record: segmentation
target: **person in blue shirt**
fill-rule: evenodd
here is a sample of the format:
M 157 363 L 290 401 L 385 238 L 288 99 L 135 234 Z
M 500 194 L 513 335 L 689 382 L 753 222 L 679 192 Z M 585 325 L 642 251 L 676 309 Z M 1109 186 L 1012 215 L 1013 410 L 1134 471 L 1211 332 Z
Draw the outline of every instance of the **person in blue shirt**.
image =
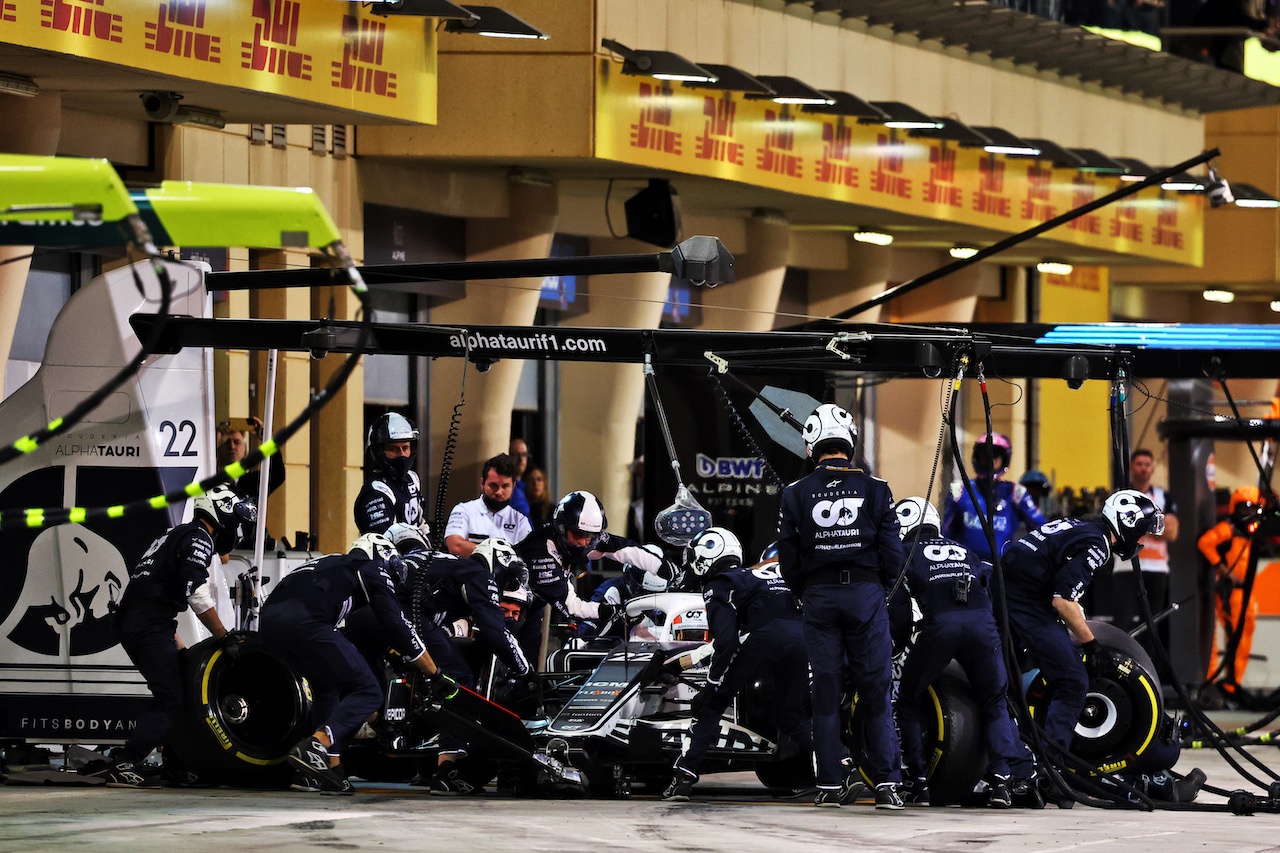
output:
M 979 500 L 976 508 L 960 479 L 952 483 L 943 507 L 941 534 L 975 553 L 980 559 L 990 561 L 993 556 L 983 529 L 979 512 L 986 514 L 988 484 L 994 488 L 995 506 L 993 524 L 998 552 L 1002 553 L 1012 540 L 1021 520 L 1031 530 L 1045 523 L 1046 519 L 1027 490 L 1023 485 L 1001 479 L 1008 470 L 1011 458 L 1011 443 L 1006 436 L 993 433 L 981 436 L 975 443 L 971 461 L 974 473 L 972 484 Z
M 523 478 L 528 467 L 530 455 L 527 443 L 519 438 L 513 438 L 510 443 L 508 454 L 514 463 L 516 468 L 513 484 L 513 489 L 509 504 L 532 521 L 531 508 L 526 493 Z
M 779 732 L 791 736 L 805 753 L 812 754 L 812 721 L 809 709 L 804 627 L 797 600 L 774 566 L 742 567 L 742 546 L 732 531 L 714 526 L 702 532 L 686 548 L 686 562 L 690 573 L 702 584 L 713 648 L 706 684 L 689 704 L 696 717 L 681 755 L 675 762 L 672 779 L 661 798 L 670 801 L 688 800 L 705 756 L 720 733 L 722 715 L 739 692 L 750 683 L 762 665 L 772 670 Z

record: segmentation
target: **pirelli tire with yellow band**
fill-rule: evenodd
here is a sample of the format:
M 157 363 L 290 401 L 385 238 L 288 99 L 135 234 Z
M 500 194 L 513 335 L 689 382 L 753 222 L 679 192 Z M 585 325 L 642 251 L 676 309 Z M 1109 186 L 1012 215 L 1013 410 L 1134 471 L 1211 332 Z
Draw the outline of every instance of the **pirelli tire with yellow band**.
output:
M 1101 676 L 1091 677 L 1085 704 L 1070 747 L 1074 754 L 1108 773 L 1122 772 L 1133 765 L 1153 744 L 1163 715 L 1161 688 L 1150 658 L 1137 642 L 1124 631 L 1108 623 L 1089 621 L 1089 625 L 1096 638 L 1110 653 L 1110 665 Z M 1047 709 L 1048 690 L 1044 678 L 1037 675 L 1027 687 L 1027 701 L 1034 717 L 1041 720 Z
M 242 644 L 240 658 L 232 663 L 212 639 L 206 640 L 183 652 L 184 706 L 167 746 L 187 767 L 201 776 L 228 786 L 275 788 L 287 786 L 292 774 L 286 760 L 288 750 L 311 730 L 311 696 L 305 682 L 252 631 Z
M 928 766 L 928 780 L 932 804 L 965 804 L 987 768 L 987 761 L 980 709 L 972 688 L 958 665 L 952 662 L 927 690 L 923 720 L 923 747 Z M 855 695 L 844 738 L 865 782 L 873 786 L 873 781 L 868 774 L 864 756 L 865 728 Z

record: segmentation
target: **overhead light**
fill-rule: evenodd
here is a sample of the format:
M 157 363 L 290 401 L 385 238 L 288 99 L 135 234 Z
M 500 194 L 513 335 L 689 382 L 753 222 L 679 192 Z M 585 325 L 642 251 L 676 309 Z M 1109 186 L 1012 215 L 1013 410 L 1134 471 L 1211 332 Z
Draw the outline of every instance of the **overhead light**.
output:
M 881 246 L 888 246 L 893 242 L 894 238 L 891 234 L 881 232 L 866 230 L 861 230 L 853 233 L 853 237 L 856 241 Z
M 964 260 L 972 257 L 978 253 L 979 249 L 975 247 L 969 246 L 956 245 L 949 249 L 949 254 L 953 259 Z
M 913 130 L 941 128 L 942 124 L 939 120 L 929 116 L 904 103 L 889 101 L 874 101 L 870 104 L 886 116 L 881 120 L 873 119 L 859 119 L 860 123 L 879 124 L 892 128 Z
M 959 121 L 951 118 L 941 117 L 936 119 L 937 124 L 934 128 L 920 129 L 914 131 L 914 135 L 926 138 L 954 141 L 965 147 L 984 148 L 992 143 L 990 139 Z
M 1067 149 L 1050 140 L 1038 138 L 1025 138 L 1025 142 L 1039 149 L 1037 159 L 1050 161 L 1053 166 L 1077 170 L 1083 169 L 1084 160 Z
M 1274 312 L 1280 313 L 1280 300 L 1271 300 L 1269 308 Z
M 974 126 L 973 130 L 990 140 L 990 144 L 983 146 L 984 150 L 988 152 L 1021 157 L 1035 157 L 1041 154 L 1041 149 L 1028 141 L 1020 138 L 1003 128 L 988 126 Z
M 1244 208 L 1275 208 L 1280 207 L 1280 200 L 1253 185 L 1240 183 L 1232 183 L 1231 188 L 1235 197 L 1235 205 Z
M 496 38 L 531 39 L 550 39 L 549 35 L 533 26 L 517 16 L 499 7 L 466 5 L 461 7 L 475 16 L 471 19 L 456 19 L 447 21 L 444 27 L 444 32 L 457 33 L 467 33 Z
M 1113 159 L 1094 149 L 1084 148 L 1068 148 L 1068 152 L 1084 161 L 1079 171 L 1103 174 L 1122 174 L 1126 171 L 1125 167 Z
M 685 82 L 685 86 L 690 87 L 703 88 L 761 94 L 772 95 L 774 90 L 757 78 L 733 66 L 716 64 L 699 63 L 699 67 L 703 68 L 715 75 L 716 80 L 696 82 Z
M 180 106 L 171 121 L 176 124 L 187 124 L 219 129 L 225 128 L 226 122 L 219 112 L 202 108 L 190 106 Z
M 715 74 L 674 53 L 663 51 L 633 50 L 613 40 L 603 38 L 601 46 L 623 57 L 623 74 L 639 76 L 648 76 L 663 80 L 701 82 L 714 82 L 717 78 Z
M 1235 298 L 1234 292 L 1226 289 L 1211 289 L 1203 290 L 1202 296 L 1204 300 L 1224 304 L 1229 304 L 1233 302 Z
M 774 91 L 772 95 L 747 93 L 747 99 L 768 99 L 780 104 L 811 105 L 831 105 L 834 101 L 821 91 L 808 85 L 796 78 L 787 76 L 761 76 L 757 79 Z
M 869 103 L 847 92 L 841 91 L 823 90 L 823 94 L 828 97 L 829 103 L 808 105 L 803 108 L 804 112 L 846 116 L 869 120 L 873 122 L 883 122 L 886 118 L 885 113 Z
M 1070 275 L 1074 269 L 1072 264 L 1063 261 L 1051 259 L 1045 259 L 1037 264 L 1037 271 L 1042 274 L 1063 276 Z
M 1183 192 L 1203 192 L 1206 188 L 1204 181 L 1185 171 L 1164 179 L 1161 185 L 1161 190 Z
M 1142 161 L 1132 158 L 1117 157 L 1113 158 L 1124 170 L 1120 176 L 1121 180 L 1131 182 L 1138 182 L 1154 175 L 1156 170 Z
M 468 20 L 474 17 L 471 13 L 461 6 L 445 0 L 363 0 L 372 14 L 383 16 L 390 15 L 398 15 Z
M 32 78 L 6 72 L 0 72 L 0 93 L 2 93 L 24 97 L 33 97 L 39 94 L 39 88 Z

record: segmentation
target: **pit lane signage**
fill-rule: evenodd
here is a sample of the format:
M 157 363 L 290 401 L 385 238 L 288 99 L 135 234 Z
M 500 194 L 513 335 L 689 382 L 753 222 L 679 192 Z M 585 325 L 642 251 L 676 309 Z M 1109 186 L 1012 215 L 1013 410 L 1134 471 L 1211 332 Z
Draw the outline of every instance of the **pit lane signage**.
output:
M 1120 180 L 1053 166 L 1045 161 L 992 154 L 948 141 L 917 138 L 903 130 L 856 123 L 856 119 L 802 112 L 801 107 L 747 99 L 740 93 L 688 88 L 677 82 L 620 74 L 617 64 L 602 58 L 597 64 L 595 155 L 599 158 L 738 182 L 1013 233 L 1022 231 L 1119 188 Z M 1196 266 L 1203 264 L 1203 198 L 1151 188 L 1051 231 L 1045 236 L 1062 242 Z
M 232 4 L 201 0 L 1 0 L 0 41 L 179 77 L 304 100 L 375 116 L 419 123 L 436 122 L 436 37 L 432 19 L 409 16 L 377 17 L 357 4 L 308 0 L 238 0 Z

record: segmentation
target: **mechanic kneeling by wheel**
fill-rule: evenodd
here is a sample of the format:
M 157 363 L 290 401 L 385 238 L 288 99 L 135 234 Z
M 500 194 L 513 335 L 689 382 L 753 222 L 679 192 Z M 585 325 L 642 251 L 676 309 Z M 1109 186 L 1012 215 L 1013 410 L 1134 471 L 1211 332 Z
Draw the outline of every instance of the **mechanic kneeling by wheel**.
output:
M 705 755 L 719 733 L 721 717 L 737 693 L 745 688 L 762 664 L 773 670 L 779 731 L 793 737 L 806 753 L 813 754 L 812 723 L 807 686 L 808 664 L 804 643 L 804 627 L 796 598 L 774 568 L 743 568 L 741 544 L 730 530 L 712 527 L 699 534 L 686 548 L 686 563 L 690 572 L 702 583 L 714 651 L 705 685 L 689 704 L 696 717 L 683 753 L 675 762 L 673 778 L 662 794 L 664 800 L 687 801 Z
M 126 744 L 107 761 L 93 761 L 81 768 L 81 774 L 105 778 L 108 787 L 157 787 L 167 782 L 187 786 L 197 783 L 193 773 L 166 764 L 165 773 L 157 777 L 146 772 L 142 763 L 153 750 L 165 742 L 182 706 L 183 694 L 176 636 L 176 615 L 190 607 L 204 626 L 223 643 L 223 651 L 232 657 L 239 654 L 240 633 L 227 631 L 216 612 L 208 583 L 208 567 L 215 552 L 223 562 L 239 542 L 241 525 L 256 522 L 256 507 L 229 484 L 217 486 L 193 500 L 193 521 L 177 526 L 152 543 L 132 573 L 114 622 L 123 648 L 146 681 L 153 698 Z
M 453 681 L 440 672 L 400 606 L 395 589 L 402 565 L 393 543 L 381 534 L 365 534 L 356 541 L 348 554 L 329 555 L 307 563 L 283 578 L 269 594 L 261 613 L 260 636 L 307 678 L 312 688 L 315 718 L 321 722 L 314 733 L 300 742 L 289 752 L 289 761 L 298 771 L 291 786 L 297 790 L 344 794 L 355 793 L 341 768 L 340 752 L 363 723 L 378 711 L 383 699 L 378 680 L 355 646 L 335 629 L 348 613 L 368 605 L 397 649 L 426 675 L 434 690 L 448 690 Z

